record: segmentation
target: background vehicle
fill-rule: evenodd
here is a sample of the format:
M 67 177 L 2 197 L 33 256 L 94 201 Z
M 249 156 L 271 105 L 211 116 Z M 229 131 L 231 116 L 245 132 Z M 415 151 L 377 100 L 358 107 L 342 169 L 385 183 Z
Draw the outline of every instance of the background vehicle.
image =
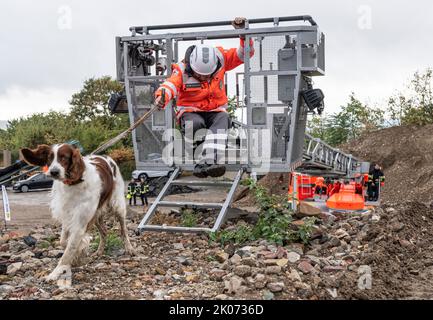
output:
M 49 177 L 48 177 L 43 173 L 39 173 L 34 175 L 27 179 L 16 182 L 13 186 L 13 190 L 17 192 L 27 192 L 30 190 L 44 189 L 48 189 L 52 187 L 53 183 L 53 179 Z
M 173 171 L 174 170 L 134 170 L 132 173 L 132 178 L 135 178 L 133 179 L 138 180 L 142 178 L 143 177 L 151 179 L 150 178 L 168 177 Z

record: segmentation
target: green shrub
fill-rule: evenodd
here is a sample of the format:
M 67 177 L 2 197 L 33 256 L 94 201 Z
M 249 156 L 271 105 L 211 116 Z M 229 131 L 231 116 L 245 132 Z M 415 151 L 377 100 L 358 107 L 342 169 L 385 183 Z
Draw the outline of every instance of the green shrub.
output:
M 105 250 L 105 254 L 110 255 L 116 250 L 120 249 L 123 245 L 123 243 L 121 239 L 117 234 L 113 232 L 109 232 L 107 235 L 106 240 Z M 96 251 L 98 248 L 100 240 L 100 237 L 99 232 L 95 237 L 93 241 L 91 242 L 90 246 L 93 251 Z
M 189 209 L 182 209 L 181 212 L 181 225 L 184 227 L 193 227 L 197 226 L 198 220 L 198 218 L 196 214 L 193 210 Z
M 233 230 L 222 230 L 215 233 L 211 233 L 208 238 L 212 241 L 219 241 L 223 245 L 229 242 L 239 243 L 240 244 L 250 240 L 265 239 L 276 244 L 283 245 L 292 242 L 299 242 L 308 243 L 315 223 L 315 218 L 308 218 L 304 220 L 304 224 L 296 228 L 291 225 L 293 212 L 290 203 L 285 196 L 269 195 L 268 191 L 263 186 L 259 185 L 252 179 L 243 180 L 243 184 L 247 186 L 254 192 L 254 196 L 260 208 L 259 217 L 257 223 L 253 226 L 243 224 Z

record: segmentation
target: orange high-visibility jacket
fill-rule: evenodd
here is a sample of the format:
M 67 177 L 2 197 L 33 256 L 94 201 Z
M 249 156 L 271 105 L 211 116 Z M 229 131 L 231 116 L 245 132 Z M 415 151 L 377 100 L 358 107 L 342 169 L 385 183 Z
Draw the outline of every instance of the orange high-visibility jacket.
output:
M 227 50 L 217 46 L 217 54 L 220 60 L 221 66 L 214 74 L 209 82 L 201 82 L 196 79 L 185 72 L 186 65 L 183 61 L 177 64 L 172 64 L 172 74 L 158 89 L 154 95 L 157 97 L 162 95 L 162 88 L 165 89 L 165 107 L 171 99 L 177 98 L 176 109 L 176 116 L 179 120 L 184 112 L 226 112 L 228 100 L 225 91 L 224 76 L 226 71 L 230 71 L 243 63 L 244 57 L 244 39 L 240 38 L 240 48 L 232 48 Z M 254 53 L 253 42 L 251 38 L 250 43 L 250 58 Z

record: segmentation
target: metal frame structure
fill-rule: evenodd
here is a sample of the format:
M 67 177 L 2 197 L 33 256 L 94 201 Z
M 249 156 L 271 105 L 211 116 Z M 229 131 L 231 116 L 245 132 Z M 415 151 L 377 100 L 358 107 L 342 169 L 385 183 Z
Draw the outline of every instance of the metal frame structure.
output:
M 130 28 L 131 36 L 116 37 L 117 79 L 125 84 L 129 118 L 132 123 L 150 108 L 155 90 L 171 73 L 171 64 L 179 60 L 179 42 L 198 41 L 205 42 L 209 40 L 245 37 L 245 43 L 243 71 L 244 106 L 247 112 L 246 122 L 238 122 L 237 126 L 245 132 L 237 153 L 245 155 L 247 160 L 228 164 L 227 170 L 237 172 L 225 202 L 221 204 L 177 202 L 162 201 L 171 185 L 182 183 L 176 178 L 182 170 L 193 171 L 194 163 L 163 163 L 161 150 L 170 143 L 182 143 L 182 138 L 170 137 L 164 140 L 164 133 L 175 128 L 172 104 L 162 111 L 155 113 L 151 119 L 133 131 L 133 143 L 137 169 L 170 169 L 174 166 L 175 170 L 139 225 L 139 230 L 195 232 L 202 231 L 217 231 L 223 221 L 235 191 L 244 172 L 290 172 L 297 168 L 307 171 L 319 171 L 342 175 L 348 175 L 355 168 L 357 160 L 352 157 L 332 148 L 319 140 L 306 135 L 307 114 L 312 111 L 302 98 L 300 93 L 311 88 L 311 77 L 325 74 L 325 37 L 311 16 L 280 17 L 247 20 L 244 29 L 229 30 L 183 31 L 189 28 L 214 28 L 232 25 L 230 21 L 148 26 L 135 26 Z M 211 228 L 186 228 L 148 225 L 158 206 L 220 208 L 215 226 Z M 255 41 L 255 55 L 250 58 L 250 38 Z M 288 22 L 303 22 L 307 21 L 311 25 L 282 25 Z M 257 137 L 257 132 L 269 132 L 265 138 Z M 151 31 L 162 32 L 164 30 L 174 30 L 178 32 L 150 33 Z M 236 73 L 237 85 L 236 90 L 239 96 L 239 81 Z M 264 23 L 272 24 L 272 26 L 255 27 Z M 162 69 L 153 68 L 156 62 Z M 161 158 L 149 157 L 156 154 Z M 269 150 L 262 150 L 267 145 Z

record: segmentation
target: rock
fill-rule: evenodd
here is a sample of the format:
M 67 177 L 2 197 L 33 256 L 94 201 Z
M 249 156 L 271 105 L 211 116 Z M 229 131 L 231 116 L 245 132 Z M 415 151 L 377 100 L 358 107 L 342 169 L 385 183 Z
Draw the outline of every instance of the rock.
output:
M 224 263 L 229 257 L 229 256 L 226 252 L 222 251 L 218 252 L 215 256 L 216 260 L 220 263 Z
M 285 288 L 285 284 L 282 282 L 272 282 L 267 284 L 267 288 L 273 293 L 280 292 Z
M 412 246 L 413 244 L 409 241 L 404 239 L 400 239 L 399 242 L 401 246 L 406 248 Z
M 239 265 L 234 268 L 234 273 L 239 276 L 242 277 L 246 277 L 251 275 L 251 267 L 246 265 Z
M 327 288 L 326 291 L 330 294 L 333 299 L 334 297 L 334 299 L 338 297 L 337 289 L 335 288 L 329 289 L 331 288 Z
M 292 270 L 291 268 L 290 273 L 286 273 L 288 277 L 288 279 L 289 279 L 293 282 L 302 282 L 301 276 L 299 274 L 297 270 L 293 269 Z
M 350 235 L 343 229 L 339 229 L 335 232 L 335 236 L 339 239 L 346 238 L 344 237 L 349 237 Z
M 326 241 L 326 246 L 330 248 L 331 247 L 337 247 L 341 245 L 341 240 L 336 237 L 331 237 L 329 241 L 327 243 Z
M 156 274 L 164 276 L 165 274 L 166 276 L 166 271 L 162 268 L 158 266 L 157 265 L 154 269 L 156 273 Z
M 318 208 L 309 203 L 304 201 L 300 201 L 300 205 L 298 206 L 299 212 L 299 214 L 306 216 L 320 216 L 322 212 L 321 209 Z
M 291 222 L 291 224 L 297 227 L 302 226 L 306 223 L 302 220 L 295 220 Z
M 280 274 L 282 270 L 281 266 L 274 265 L 276 266 L 270 266 L 266 267 L 265 273 L 268 274 Z
M 314 268 L 309 262 L 305 261 L 301 261 L 298 265 L 298 269 L 305 274 L 307 274 L 313 271 L 314 269 Z
M 3 241 L 8 241 L 12 239 L 16 239 L 25 237 L 29 235 L 30 234 L 30 230 L 13 230 L 15 231 L 10 231 L 10 232 L 0 237 L 0 239 L 5 240 Z
M 321 263 L 321 259 L 313 255 L 306 255 L 305 258 L 306 258 L 310 261 L 312 265 L 316 265 Z
M 3 275 L 7 273 L 7 271 L 8 267 L 6 263 L 0 263 L 0 275 Z
M 234 254 L 230 259 L 230 262 L 235 265 L 239 265 L 241 263 L 242 259 L 238 254 Z
M 219 300 L 227 300 L 228 298 L 228 296 L 224 294 L 220 294 L 214 297 L 216 298 L 214 299 Z
M 11 263 L 7 268 L 7 274 L 10 275 L 15 275 L 21 268 L 23 264 L 22 262 Z
M 277 265 L 278 266 L 283 267 L 287 265 L 288 261 L 288 259 L 283 258 L 281 259 L 277 259 L 276 263 Z
M 377 222 L 380 221 L 380 216 L 377 214 L 373 214 L 371 218 L 372 223 L 373 222 Z
M 14 288 L 14 287 L 9 285 L 3 284 L 5 285 L 0 285 L 0 293 L 7 293 L 13 290 Z
M 181 256 L 177 257 L 176 256 L 176 261 L 185 266 L 191 265 L 191 263 L 189 259 L 185 257 Z
M 251 255 L 252 249 L 251 251 L 252 247 L 250 246 L 245 246 L 240 249 L 238 249 L 235 253 L 242 257 L 247 257 Z
M 185 278 L 186 281 L 189 282 L 198 282 L 199 280 L 199 275 L 195 274 L 190 274 L 191 275 L 187 275 Z
M 235 254 L 235 250 L 236 248 L 234 244 L 232 243 L 230 243 L 224 247 L 224 251 L 227 252 L 227 253 L 229 256 L 230 257 Z
M 258 273 L 254 279 L 254 287 L 257 289 L 262 289 L 266 286 L 267 282 L 266 276 L 263 274 L 259 273 L 259 275 Z
M 49 251 L 48 252 L 48 256 L 54 258 L 61 258 L 63 254 L 63 250 L 51 250 Z
M 25 236 L 23 239 L 24 243 L 30 247 L 34 247 L 36 245 L 37 241 L 34 237 L 30 236 Z
M 181 243 L 174 243 L 173 246 L 175 250 L 183 250 L 185 249 L 183 244 Z
M 274 299 L 274 294 L 271 292 L 267 290 L 266 289 L 263 293 L 263 299 L 266 300 L 270 300 Z
M 301 256 L 298 253 L 294 252 L 289 252 L 287 255 L 288 262 L 293 263 L 297 263 L 295 262 L 299 261 Z
M 225 281 L 225 290 L 226 290 L 231 294 L 236 294 L 241 292 L 242 290 L 243 279 L 237 276 L 233 276 L 228 280 Z
M 267 259 L 262 262 L 266 265 L 264 266 L 270 266 L 277 265 L 277 263 L 278 259 Z
M 392 223 L 391 222 L 390 228 L 392 231 L 397 232 L 398 232 L 404 229 L 405 225 L 403 223 L 396 221 Z
M 97 264 L 96 264 L 94 268 L 96 269 L 94 270 L 102 270 L 108 268 L 107 264 L 102 262 Z
M 257 265 L 257 261 L 254 258 L 250 257 L 246 257 L 241 260 L 241 264 L 246 265 L 251 267 L 255 267 Z
M 286 257 L 289 252 L 293 252 L 297 253 L 302 256 L 304 253 L 304 245 L 301 243 L 292 243 L 285 248 L 287 248 L 286 253 L 287 251 Z
M 21 260 L 24 261 L 29 260 L 29 259 L 34 257 L 34 253 L 30 251 L 27 251 L 19 255 Z
M 346 269 L 342 266 L 325 266 L 322 270 L 325 272 L 337 272 L 345 270 Z
M 226 275 L 226 271 L 219 269 L 215 268 L 210 271 L 210 279 L 214 281 L 222 281 L 223 277 Z
M 306 252 L 306 256 L 319 256 L 320 254 L 319 249 L 313 249 L 311 250 L 310 250 Z
M 303 299 L 310 299 L 314 294 L 312 290 L 311 291 L 311 286 L 305 283 L 301 283 L 299 289 L 298 287 L 297 294 Z
M 389 214 L 392 214 L 396 212 L 396 209 L 392 208 L 393 207 L 389 207 L 385 209 L 385 212 Z
M 333 224 L 337 219 L 338 218 L 334 215 L 330 213 L 324 212 L 322 212 L 320 216 L 323 221 L 328 224 Z

